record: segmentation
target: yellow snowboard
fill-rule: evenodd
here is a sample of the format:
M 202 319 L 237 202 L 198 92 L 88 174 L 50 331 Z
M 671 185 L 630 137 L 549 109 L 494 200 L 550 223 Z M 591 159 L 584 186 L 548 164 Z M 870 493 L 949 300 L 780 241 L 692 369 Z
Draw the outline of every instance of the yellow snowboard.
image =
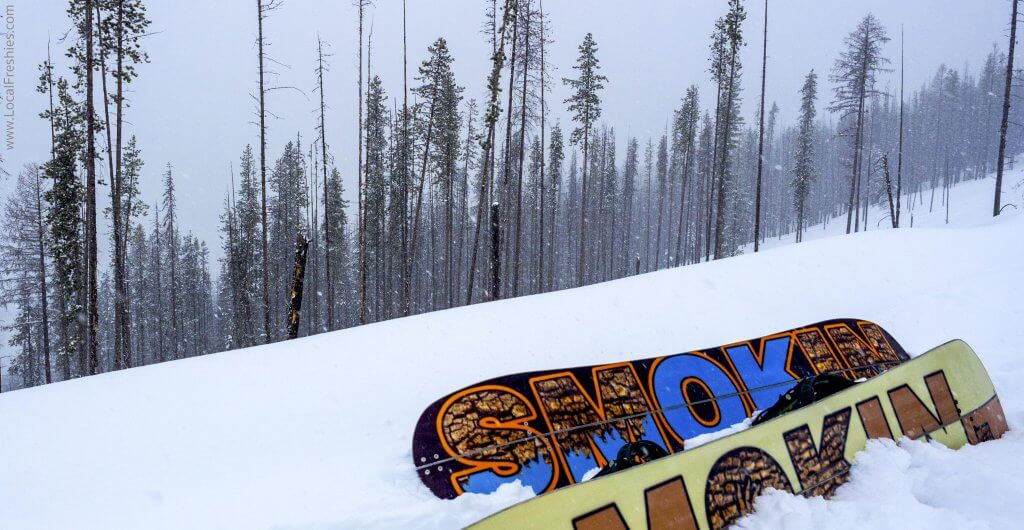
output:
M 701 446 L 610 475 L 559 489 L 513 506 L 472 525 L 470 529 L 688 530 L 725 528 L 752 509 L 755 498 L 768 487 L 797 493 L 829 497 L 846 479 L 855 454 L 864 448 L 868 438 L 930 437 L 952 448 L 998 438 L 1008 429 L 990 377 L 974 351 L 964 341 L 954 340 L 837 394 L 763 424 Z

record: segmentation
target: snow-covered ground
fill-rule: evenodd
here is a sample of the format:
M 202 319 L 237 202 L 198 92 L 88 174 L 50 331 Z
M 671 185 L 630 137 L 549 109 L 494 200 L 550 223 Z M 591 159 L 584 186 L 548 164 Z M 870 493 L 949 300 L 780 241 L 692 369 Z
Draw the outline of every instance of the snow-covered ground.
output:
M 851 481 L 838 489 L 831 499 L 805 498 L 774 490 L 757 499 L 755 513 L 741 520 L 734 528 L 745 530 L 774 530 L 925 529 L 929 530 L 1000 529 L 1020 528 L 1024 519 L 1024 504 L 1019 502 L 1024 480 L 1024 460 L 1021 456 L 1024 439 L 1020 430 L 1024 425 L 1019 394 L 1011 394 L 1010 416 L 1011 430 L 1003 439 L 977 446 L 967 446 L 955 452 L 936 442 L 928 443 L 920 441 L 895 443 L 890 440 L 872 440 L 865 451 L 858 454 L 851 472 Z
M 901 199 L 901 228 L 967 228 L 990 224 L 994 189 L 994 174 L 990 174 L 989 178 L 962 182 L 952 188 L 948 224 L 946 218 L 946 210 L 942 200 L 942 188 L 936 189 L 934 203 L 931 205 L 931 190 L 926 188 L 921 194 L 903 195 Z M 1008 169 L 1004 177 L 1002 200 L 1004 214 L 1012 215 L 1024 211 L 1024 156 L 1015 161 L 1013 170 Z M 818 224 L 807 228 L 803 237 L 804 242 L 845 234 L 846 215 L 830 219 L 827 223 Z M 869 232 L 892 229 L 887 202 L 869 207 L 866 229 L 862 217 L 861 230 Z M 761 245 L 762 250 L 794 244 L 794 232 L 781 236 L 766 238 Z M 744 247 L 745 254 L 753 251 L 752 243 Z M 1014 206 L 1006 206 L 1007 202 Z
M 940 207 L 930 216 L 915 210 L 915 229 L 875 230 L 845 237 L 819 237 L 833 232 L 812 228 L 806 242 L 712 263 L 653 273 L 593 286 L 411 317 L 299 340 L 145 367 L 0 395 L 0 528 L 194 528 L 297 529 L 456 528 L 525 497 L 525 489 L 507 486 L 492 495 L 466 495 L 454 501 L 437 500 L 417 479 L 410 456 L 411 435 L 419 413 L 435 398 L 462 386 L 500 374 L 654 356 L 721 344 L 834 317 L 868 318 L 885 326 L 911 352 L 918 353 L 953 338 L 963 338 L 977 350 L 992 374 L 1012 429 L 1024 430 L 1024 365 L 1019 359 L 1024 340 L 1024 215 L 1010 207 L 997 221 L 990 218 L 992 179 L 959 185 L 952 193 L 955 212 L 947 228 Z M 1017 431 L 1003 439 L 955 452 L 922 444 L 874 444 L 857 459 L 851 481 L 829 502 L 774 493 L 759 500 L 760 511 L 743 522 L 749 528 L 901 527 L 1000 528 L 1023 520 L 1024 440 Z M 1022 207 L 1020 169 L 1008 177 L 1006 201 Z

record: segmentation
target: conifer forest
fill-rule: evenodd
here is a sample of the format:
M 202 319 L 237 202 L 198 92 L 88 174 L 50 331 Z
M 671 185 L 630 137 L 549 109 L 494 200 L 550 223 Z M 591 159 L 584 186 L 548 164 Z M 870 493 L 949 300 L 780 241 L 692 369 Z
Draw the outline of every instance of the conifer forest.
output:
M 772 56 L 772 1 L 720 0 L 718 20 L 684 45 L 705 62 L 704 78 L 669 88 L 678 94 L 674 108 L 664 108 L 664 128 L 654 133 L 605 119 L 605 93 L 620 80 L 607 73 L 604 45 L 598 35 L 564 36 L 541 0 L 473 0 L 452 27 L 477 33 L 488 68 L 469 79 L 441 29 L 425 50 L 401 45 L 401 56 L 377 54 L 372 26 L 378 3 L 406 0 L 355 0 L 357 18 L 335 22 L 336 34 L 357 35 L 358 49 L 350 49 L 325 31 L 308 47 L 309 65 L 298 65 L 313 113 L 284 143 L 268 141 L 268 128 L 276 126 L 274 69 L 271 43 L 297 38 L 275 27 L 275 18 L 301 0 L 252 0 L 244 16 L 253 37 L 250 56 L 230 58 L 248 65 L 255 91 L 236 95 L 252 106 L 252 121 L 233 124 L 251 139 L 213 163 L 230 169 L 230 185 L 223 193 L 217 240 L 206 240 L 194 232 L 181 198 L 196 192 L 180 185 L 175 161 L 147 157 L 147 138 L 137 132 L 136 84 L 159 59 L 146 46 L 155 26 L 145 0 L 66 0 L 65 30 L 49 50 L 33 50 L 35 86 L 48 104 L 29 113 L 49 128 L 49 147 L 20 168 L 1 163 L 13 190 L 0 205 L 0 292 L 5 342 L 0 347 L 0 390 L 5 391 L 353 327 L 416 314 L 569 288 L 759 251 L 763 241 L 783 239 L 799 243 L 809 227 L 839 222 L 847 233 L 913 226 L 916 211 L 950 211 L 958 183 L 996 174 L 992 215 L 1003 212 L 1001 175 L 1024 150 L 1024 75 L 1013 60 L 1014 37 L 993 34 L 991 51 L 968 64 L 935 64 L 929 81 L 904 85 L 903 70 L 915 55 L 903 45 L 900 22 L 865 13 L 851 20 L 828 69 L 801 69 L 798 94 L 772 94 L 763 82 L 786 57 Z M 359 96 L 342 100 L 326 73 L 349 68 Z M 555 65 L 550 52 L 555 42 L 575 48 L 575 61 Z M 334 120 L 358 134 L 356 143 L 333 139 Z M 383 79 L 401 60 L 405 77 Z M 1008 1 L 1005 26 L 1017 25 Z M 800 106 L 780 111 L 782 97 Z

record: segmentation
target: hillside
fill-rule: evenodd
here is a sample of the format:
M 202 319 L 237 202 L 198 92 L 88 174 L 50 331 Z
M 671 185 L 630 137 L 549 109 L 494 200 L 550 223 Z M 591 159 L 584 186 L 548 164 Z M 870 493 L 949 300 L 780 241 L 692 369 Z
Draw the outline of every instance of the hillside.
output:
M 663 271 L 582 288 L 426 314 L 288 342 L 154 365 L 0 395 L 0 499 L 0 528 L 450 528 L 467 524 L 525 495 L 512 487 L 489 496 L 464 496 L 455 501 L 438 501 L 419 483 L 410 460 L 411 433 L 420 411 L 438 396 L 469 383 L 506 373 L 653 356 L 720 344 L 833 317 L 862 317 L 882 324 L 913 354 L 957 337 L 971 343 L 988 366 L 1014 430 L 1024 427 L 1024 392 L 1019 390 L 1019 344 L 1024 343 L 1024 244 L 1024 216 L 1012 208 L 995 221 L 988 216 L 992 180 L 959 185 L 952 193 L 956 213 L 946 227 L 940 207 L 929 217 L 918 207 L 914 229 L 874 230 L 844 237 L 828 237 L 841 223 L 812 228 L 805 242 L 716 262 Z M 954 453 L 922 444 L 873 445 L 856 465 L 852 480 L 830 504 L 775 494 L 761 500 L 764 510 L 743 522 L 750 528 L 824 528 L 827 517 L 857 517 L 870 527 L 896 520 L 923 527 L 929 520 L 958 528 L 969 522 L 998 526 L 1024 507 L 1008 506 L 1009 488 L 1024 488 L 1019 455 L 1024 439 L 1012 432 L 1007 438 Z M 1008 181 L 1006 202 L 1020 203 L 1020 169 Z M 986 493 L 983 505 L 966 503 L 958 493 L 972 490 Z

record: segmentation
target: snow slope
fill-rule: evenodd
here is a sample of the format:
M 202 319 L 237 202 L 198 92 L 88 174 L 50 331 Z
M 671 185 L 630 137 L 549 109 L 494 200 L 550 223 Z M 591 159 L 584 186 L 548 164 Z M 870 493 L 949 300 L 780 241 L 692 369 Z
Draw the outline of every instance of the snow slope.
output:
M 991 372 L 1013 429 L 1024 429 L 1024 394 L 1015 383 L 1024 377 L 1018 344 L 1024 344 L 1024 244 L 1024 217 L 1012 208 L 994 222 L 988 215 L 992 180 L 957 186 L 952 195 L 959 213 L 949 227 L 870 231 L 850 236 L 822 238 L 717 262 L 658 272 L 583 288 L 427 314 L 294 341 L 144 367 L 0 395 L 0 528 L 244 528 L 248 529 L 451 528 L 465 525 L 525 496 L 524 489 L 509 486 L 490 496 L 465 495 L 454 501 L 438 501 L 418 482 L 410 458 L 411 433 L 421 410 L 438 396 L 479 380 L 506 373 L 647 357 L 721 344 L 834 317 L 861 317 L 883 324 L 910 352 L 920 352 L 953 338 L 963 338 L 977 350 Z M 1024 519 L 1024 503 L 1015 502 L 1024 481 L 1021 437 L 1013 432 L 1005 439 L 956 452 L 923 445 L 874 445 L 856 462 L 852 480 L 830 503 L 775 494 L 761 498 L 761 511 L 743 522 L 749 528 L 820 528 L 863 520 L 868 526 L 991 525 Z M 1007 201 L 1020 204 L 1020 170 L 1010 175 Z M 944 225 L 919 213 L 914 226 Z M 981 504 L 965 503 L 964 492 L 975 492 Z

